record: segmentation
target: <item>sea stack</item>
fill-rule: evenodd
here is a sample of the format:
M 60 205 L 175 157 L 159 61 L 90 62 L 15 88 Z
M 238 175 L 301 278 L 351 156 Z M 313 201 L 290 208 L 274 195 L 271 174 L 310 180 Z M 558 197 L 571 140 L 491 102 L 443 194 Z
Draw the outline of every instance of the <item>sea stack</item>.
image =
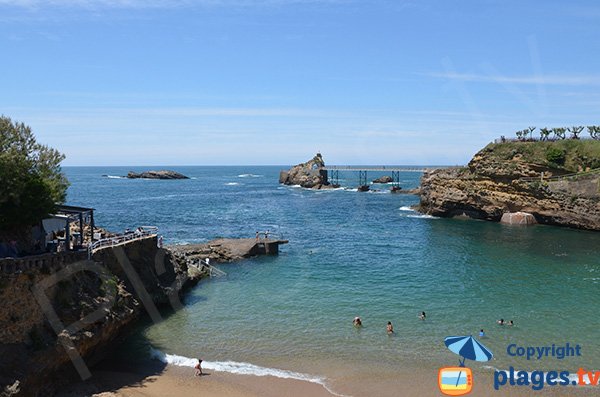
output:
M 289 170 L 280 172 L 279 183 L 287 185 L 298 185 L 305 188 L 318 189 L 323 189 L 337 187 L 337 186 L 330 184 L 328 181 L 327 171 L 322 168 L 325 167 L 325 163 L 320 153 L 317 153 L 312 159 L 304 163 L 301 163 L 289 169 Z

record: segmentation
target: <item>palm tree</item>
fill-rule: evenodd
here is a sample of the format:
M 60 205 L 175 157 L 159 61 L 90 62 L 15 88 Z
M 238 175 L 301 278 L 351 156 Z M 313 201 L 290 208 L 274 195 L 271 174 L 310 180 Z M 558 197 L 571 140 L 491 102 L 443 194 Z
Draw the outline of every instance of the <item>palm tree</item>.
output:
M 531 139 L 533 139 L 533 133 L 536 128 L 535 126 L 529 126 L 528 128 L 528 132 Z
M 566 128 L 561 127 L 559 128 L 553 128 L 552 131 L 554 133 L 557 138 L 564 140 L 566 137 Z
M 600 126 L 588 126 L 587 128 L 590 135 L 593 139 L 600 140 Z
M 572 135 L 571 136 L 572 139 L 579 139 L 579 134 L 583 131 L 584 127 L 582 126 L 575 126 L 568 128 L 568 130 Z
M 545 128 L 541 128 L 540 131 L 540 140 L 544 141 L 548 139 L 548 137 L 552 131 L 550 130 L 552 129 Z

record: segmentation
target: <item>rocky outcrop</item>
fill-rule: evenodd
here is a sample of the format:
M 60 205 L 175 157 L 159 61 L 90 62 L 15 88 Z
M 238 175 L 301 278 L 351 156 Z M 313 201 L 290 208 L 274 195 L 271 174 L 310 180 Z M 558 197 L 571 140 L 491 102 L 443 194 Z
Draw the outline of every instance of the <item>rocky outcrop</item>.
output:
M 565 226 L 591 230 L 600 230 L 600 172 L 587 172 L 572 178 L 561 178 L 560 174 L 565 174 L 570 171 L 538 159 L 533 160 L 530 154 L 535 148 L 524 142 L 522 147 L 513 142 L 509 148 L 502 144 L 490 145 L 475 155 L 467 167 L 442 169 L 425 172 L 421 180 L 421 196 L 419 208 L 424 213 L 442 217 L 467 216 L 473 218 L 500 221 L 504 213 L 527 212 L 539 223 Z
M 378 184 L 383 184 L 393 182 L 393 178 L 389 176 L 383 176 L 373 180 L 372 182 Z
M 189 179 L 189 177 L 174 171 L 170 170 L 160 170 L 158 171 L 148 171 L 140 173 L 136 173 L 131 171 L 127 174 L 127 178 L 132 179 L 162 179 L 166 180 L 179 179 Z
M 317 153 L 314 158 L 304 163 L 299 164 L 286 171 L 280 171 L 279 183 L 287 185 L 298 185 L 305 188 L 318 189 L 324 189 L 338 186 L 328 183 L 327 171 L 322 169 L 325 165 L 324 161 L 321 154 Z
M 20 272 L 0 275 L 0 300 L 4 306 L 0 313 L 0 395 L 10 389 L 19 391 L 18 396 L 40 396 L 53 395 L 53 390 L 63 383 L 77 378 L 77 374 L 70 358 L 66 347 L 73 349 L 83 358 L 86 365 L 91 366 L 104 356 L 112 344 L 132 327 L 148 308 L 171 303 L 185 287 L 195 283 L 202 275 L 187 268 L 185 261 L 178 260 L 169 250 L 157 248 L 156 236 L 97 251 L 88 265 L 81 265 L 81 258 L 75 258 L 75 263 L 47 261 L 40 265 L 30 266 Z M 50 305 L 44 306 L 32 291 L 47 283 L 42 290 Z M 52 310 L 57 318 L 51 324 L 48 310 Z M 60 328 L 56 330 L 56 320 L 60 322 Z M 95 265 L 95 270 L 102 269 L 103 275 L 93 270 Z M 72 269 L 70 274 L 61 271 Z M 76 266 L 83 266 L 78 271 Z
M 518 212 L 512 213 L 508 212 L 503 214 L 500 220 L 500 223 L 511 225 L 529 225 L 536 224 L 537 222 L 532 214 L 524 212 Z

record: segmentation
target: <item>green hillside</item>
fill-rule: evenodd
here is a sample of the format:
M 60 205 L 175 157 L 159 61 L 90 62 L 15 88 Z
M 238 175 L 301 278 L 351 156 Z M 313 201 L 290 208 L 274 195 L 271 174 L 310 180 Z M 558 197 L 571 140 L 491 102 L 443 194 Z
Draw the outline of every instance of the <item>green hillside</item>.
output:
M 483 150 L 487 156 L 492 156 L 502 161 L 520 159 L 528 163 L 543 165 L 547 167 L 569 172 L 578 172 L 596 168 L 600 168 L 600 140 L 581 140 L 567 139 L 569 140 L 545 141 L 514 141 L 499 143 L 491 143 Z

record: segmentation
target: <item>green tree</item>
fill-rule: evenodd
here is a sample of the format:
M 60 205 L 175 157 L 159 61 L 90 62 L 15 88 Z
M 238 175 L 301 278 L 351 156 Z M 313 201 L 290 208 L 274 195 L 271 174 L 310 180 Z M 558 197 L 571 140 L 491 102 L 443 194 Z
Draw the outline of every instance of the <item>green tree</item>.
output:
M 571 136 L 572 139 L 579 139 L 579 134 L 583 131 L 584 127 L 582 126 L 575 126 L 568 128 L 568 130 L 572 135 Z
M 66 157 L 54 149 L 38 143 L 30 127 L 22 123 L 14 122 L 8 117 L 0 116 L 0 230 L 7 231 L 13 231 L 22 230 L 41 221 L 46 216 L 54 211 L 56 204 L 63 203 L 66 197 L 68 182 L 61 170 L 60 163 Z
M 600 140 L 600 126 L 588 126 L 587 128 L 590 135 L 593 139 Z
M 547 140 L 549 135 L 550 135 L 551 131 L 550 129 L 546 128 L 541 128 L 540 131 L 540 139 L 543 141 Z
M 566 139 L 566 128 L 561 127 L 559 128 L 553 128 L 552 131 L 554 133 L 556 137 L 562 140 Z
M 518 139 L 520 140 L 522 136 L 522 131 L 516 131 L 516 133 L 515 133 Z
M 535 131 L 536 127 L 537 126 L 529 126 L 527 130 L 528 130 L 528 132 L 530 139 L 533 139 L 533 132 Z

